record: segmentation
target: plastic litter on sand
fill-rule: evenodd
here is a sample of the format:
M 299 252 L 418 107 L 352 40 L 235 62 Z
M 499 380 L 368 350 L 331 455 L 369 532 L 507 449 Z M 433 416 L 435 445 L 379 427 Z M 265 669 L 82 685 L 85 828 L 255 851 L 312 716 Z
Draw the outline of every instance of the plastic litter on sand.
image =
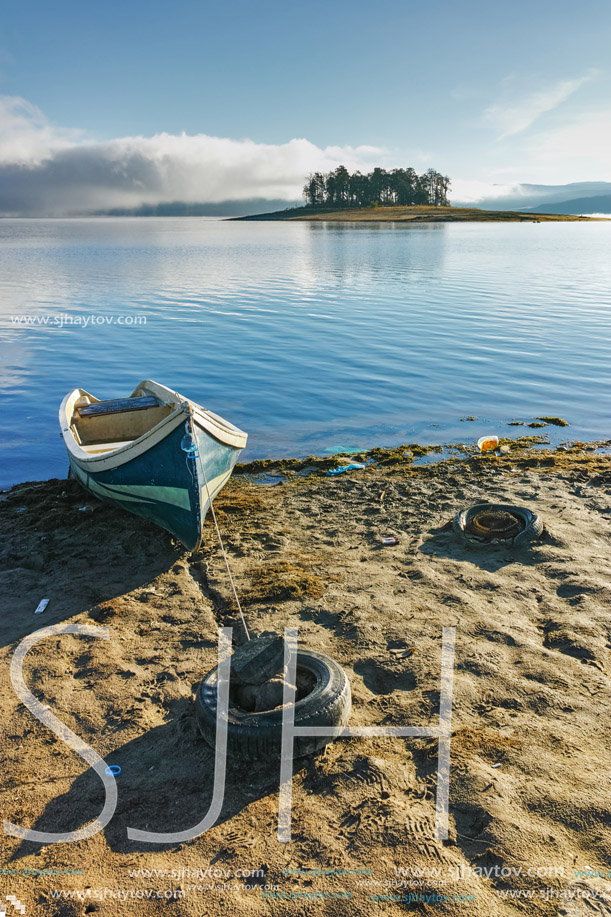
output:
M 493 436 L 488 435 L 480 438 L 477 443 L 478 447 L 482 453 L 488 451 L 493 451 L 497 449 L 499 445 L 499 437 L 495 435 Z
M 334 476 L 350 470 L 362 469 L 366 467 L 364 463 L 353 463 L 332 469 L 331 469 L 326 472 L 326 476 Z

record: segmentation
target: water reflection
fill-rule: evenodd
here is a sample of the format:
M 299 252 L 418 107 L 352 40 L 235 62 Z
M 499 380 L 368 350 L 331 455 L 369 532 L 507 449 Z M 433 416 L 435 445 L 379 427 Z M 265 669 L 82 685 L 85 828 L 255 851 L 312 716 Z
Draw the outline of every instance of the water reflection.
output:
M 318 452 L 344 441 L 358 447 L 422 438 L 433 441 L 466 434 L 457 419 L 470 413 L 497 422 L 540 414 L 568 415 L 579 438 L 604 437 L 611 382 L 608 358 L 611 337 L 608 253 L 610 224 L 560 224 L 244 223 L 152 218 L 138 219 L 0 221 L 0 288 L 4 313 L 0 317 L 1 483 L 65 473 L 64 449 L 57 435 L 57 407 L 66 391 L 79 385 L 101 397 L 124 396 L 143 378 L 157 378 L 213 408 L 250 432 L 249 456 Z M 105 317 L 102 324 L 52 323 L 61 316 Z M 48 324 L 16 324 L 17 316 L 49 317 Z M 146 320 L 143 325 L 119 325 L 122 315 Z

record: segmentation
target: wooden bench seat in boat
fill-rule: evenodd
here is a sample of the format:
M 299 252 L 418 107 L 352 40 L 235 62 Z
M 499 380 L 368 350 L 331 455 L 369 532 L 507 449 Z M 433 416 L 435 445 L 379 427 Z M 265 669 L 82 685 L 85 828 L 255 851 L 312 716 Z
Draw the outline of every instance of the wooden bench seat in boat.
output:
M 77 412 L 81 417 L 86 416 L 90 416 L 103 415 L 128 411 L 133 411 L 142 410 L 162 404 L 155 396 L 144 396 L 142 397 L 110 400 L 97 402 L 86 405 L 77 406 Z
M 118 448 L 119 444 L 132 441 L 143 435 L 168 416 L 174 409 L 174 404 L 166 403 L 154 396 L 144 396 L 76 405 L 72 419 L 71 430 L 78 444 L 83 447 L 94 446 L 99 447 L 99 451 L 108 448 Z

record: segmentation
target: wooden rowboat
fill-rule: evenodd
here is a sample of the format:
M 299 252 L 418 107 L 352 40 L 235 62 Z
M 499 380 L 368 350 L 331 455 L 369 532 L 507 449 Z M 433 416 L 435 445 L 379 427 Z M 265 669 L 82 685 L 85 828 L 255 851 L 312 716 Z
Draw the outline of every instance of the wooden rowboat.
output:
M 211 502 L 227 481 L 247 440 L 247 434 L 217 415 L 164 386 L 146 379 L 125 399 L 102 402 L 82 389 L 75 389 L 63 399 L 59 414 L 60 426 L 69 457 L 71 474 L 96 497 L 151 521 L 169 531 L 192 551 L 201 543 L 203 522 Z

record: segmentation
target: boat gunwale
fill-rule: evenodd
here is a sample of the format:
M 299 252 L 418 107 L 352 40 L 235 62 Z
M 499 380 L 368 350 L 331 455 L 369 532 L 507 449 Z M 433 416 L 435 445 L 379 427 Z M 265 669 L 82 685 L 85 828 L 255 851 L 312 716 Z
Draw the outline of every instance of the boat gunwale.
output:
M 68 393 L 62 401 L 59 412 L 60 427 L 70 460 L 74 460 L 80 467 L 89 469 L 93 472 L 104 471 L 123 465 L 147 451 L 169 435 L 185 418 L 191 416 L 200 428 L 223 444 L 231 448 L 244 449 L 248 435 L 233 425 L 224 428 L 218 421 L 226 423 L 222 418 L 176 392 L 152 380 L 143 380 L 129 397 L 134 397 L 137 391 L 149 391 L 168 404 L 174 403 L 175 409 L 143 434 L 130 442 L 115 449 L 96 454 L 89 453 L 78 444 L 72 430 L 75 402 L 83 395 L 97 402 L 97 398 L 79 387 Z

